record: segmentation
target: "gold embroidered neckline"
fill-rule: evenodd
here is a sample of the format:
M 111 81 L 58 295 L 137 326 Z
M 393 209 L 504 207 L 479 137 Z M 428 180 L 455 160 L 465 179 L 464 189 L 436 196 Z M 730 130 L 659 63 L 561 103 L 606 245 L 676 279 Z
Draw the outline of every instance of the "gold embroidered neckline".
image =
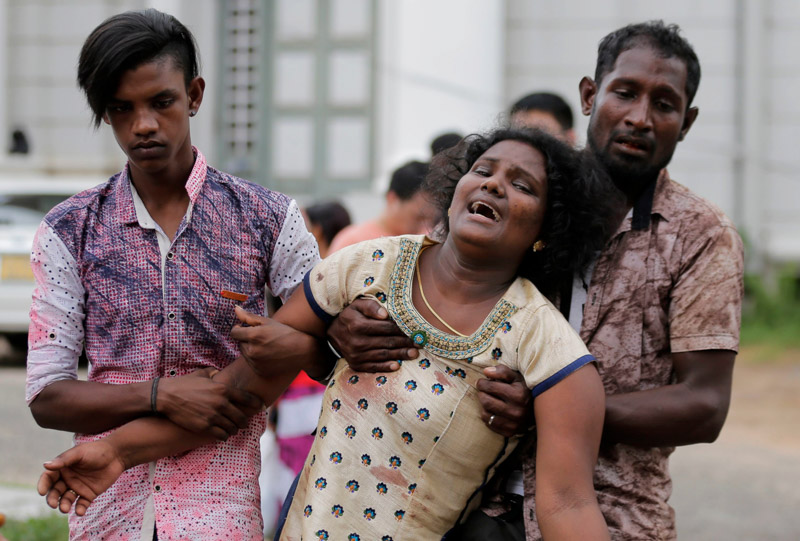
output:
M 440 357 L 454 360 L 470 358 L 486 350 L 491 344 L 497 329 L 517 311 L 517 306 L 507 300 L 505 295 L 499 300 L 478 329 L 469 336 L 449 334 L 433 326 L 422 317 L 413 305 L 412 295 L 413 280 L 418 257 L 424 247 L 421 242 L 408 239 L 401 239 L 397 260 L 391 276 L 391 284 L 387 306 L 391 316 L 405 334 L 415 337 L 423 336 L 425 349 Z

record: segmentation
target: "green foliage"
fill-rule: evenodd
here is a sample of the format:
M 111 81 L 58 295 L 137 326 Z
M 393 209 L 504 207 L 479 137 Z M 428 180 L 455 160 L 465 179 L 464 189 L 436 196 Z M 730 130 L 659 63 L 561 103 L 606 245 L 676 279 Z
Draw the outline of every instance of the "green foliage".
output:
M 768 281 L 762 276 L 749 274 L 745 274 L 745 303 L 743 308 L 741 338 L 742 345 L 761 345 L 779 349 L 800 347 L 800 289 L 796 267 L 790 266 L 776 271 L 774 280 Z
M 68 539 L 69 533 L 67 517 L 64 515 L 54 513 L 49 515 L 23 520 L 8 519 L 6 523 L 0 531 L 9 541 L 59 541 Z

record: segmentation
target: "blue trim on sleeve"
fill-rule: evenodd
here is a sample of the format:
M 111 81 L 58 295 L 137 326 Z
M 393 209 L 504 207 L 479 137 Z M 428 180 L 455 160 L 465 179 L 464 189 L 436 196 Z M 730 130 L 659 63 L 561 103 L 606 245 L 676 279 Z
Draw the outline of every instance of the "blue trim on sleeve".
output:
M 537 397 L 540 394 L 549 389 L 580 368 L 589 363 L 596 362 L 596 360 L 593 355 L 588 354 L 579 358 L 535 386 L 531 391 L 533 398 Z
M 303 279 L 303 287 L 305 296 L 307 301 L 314 312 L 325 324 L 330 324 L 334 317 L 323 310 L 316 301 L 311 290 L 310 281 L 310 275 L 313 270 L 307 272 Z

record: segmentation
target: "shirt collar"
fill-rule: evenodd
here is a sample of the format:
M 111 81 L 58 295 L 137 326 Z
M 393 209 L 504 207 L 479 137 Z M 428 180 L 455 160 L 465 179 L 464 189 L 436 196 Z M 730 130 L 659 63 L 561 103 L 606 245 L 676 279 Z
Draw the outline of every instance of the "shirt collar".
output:
M 134 202 L 133 193 L 133 188 L 129 173 L 129 164 L 126 165 L 118 176 L 116 192 L 117 191 L 119 203 L 117 212 L 120 223 L 129 224 L 140 222 L 137 216 L 137 208 Z M 196 147 L 191 146 L 195 157 L 195 162 L 185 184 L 186 191 L 190 199 L 190 204 L 187 214 L 188 218 L 206 180 L 208 168 L 205 157 Z

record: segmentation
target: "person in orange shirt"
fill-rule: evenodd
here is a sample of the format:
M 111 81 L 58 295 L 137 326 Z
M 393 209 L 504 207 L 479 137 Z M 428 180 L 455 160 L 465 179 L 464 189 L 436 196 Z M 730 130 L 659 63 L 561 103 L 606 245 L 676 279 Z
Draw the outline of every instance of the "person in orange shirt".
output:
M 435 210 L 421 186 L 429 167 L 427 163 L 412 160 L 394 171 L 386 196 L 386 204 L 382 212 L 377 218 L 360 224 L 348 226 L 336 235 L 330 245 L 329 254 L 344 247 L 363 241 L 381 237 L 408 234 L 419 234 L 428 233 L 435 224 Z

